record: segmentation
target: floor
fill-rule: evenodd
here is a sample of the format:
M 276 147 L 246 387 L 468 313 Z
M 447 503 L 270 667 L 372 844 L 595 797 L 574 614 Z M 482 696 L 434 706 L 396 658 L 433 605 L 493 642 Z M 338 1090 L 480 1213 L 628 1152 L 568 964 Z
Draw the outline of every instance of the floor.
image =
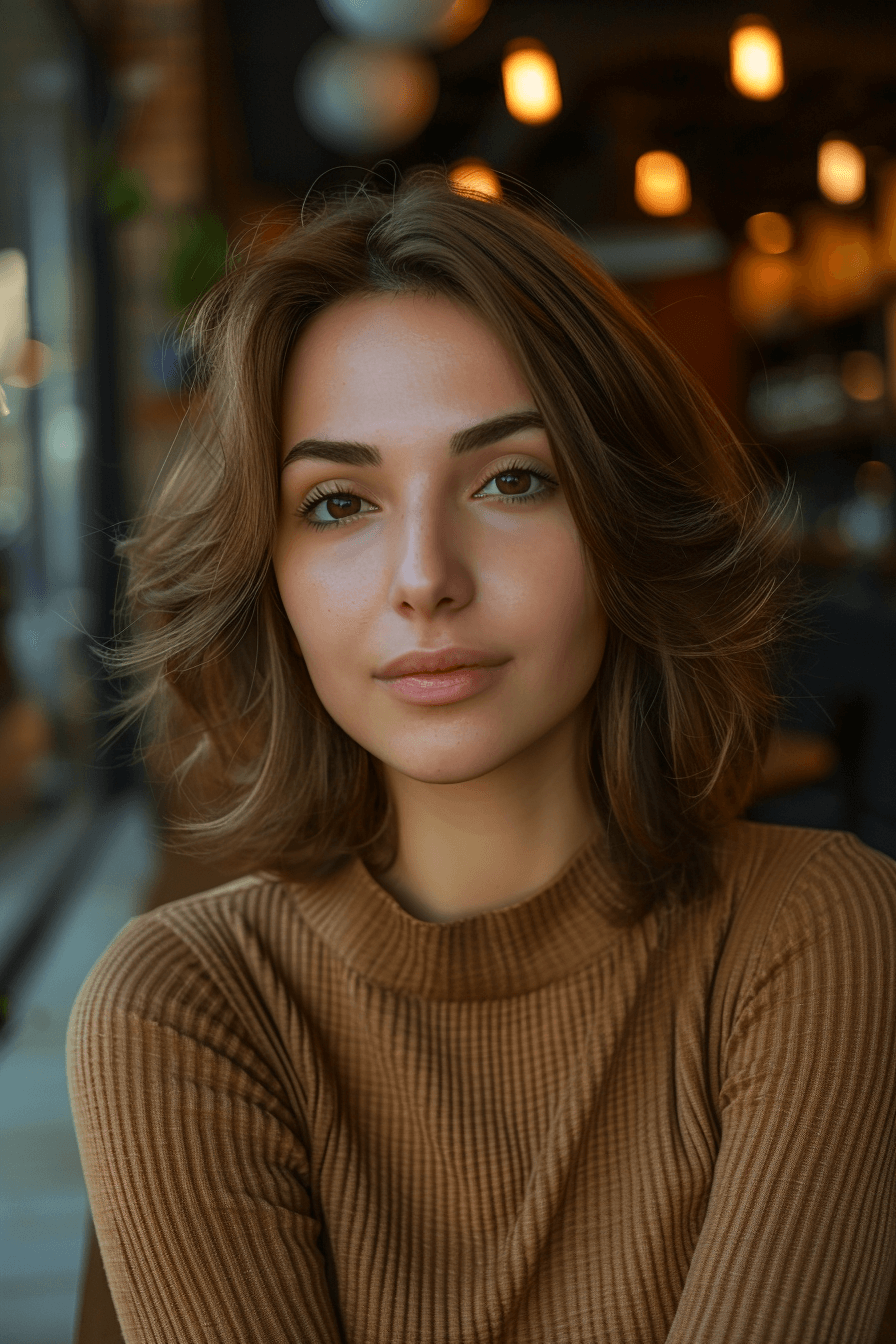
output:
M 31 966 L 11 1005 L 9 1026 L 0 1039 L 0 1291 L 2 1298 L 1 1344 L 71 1344 L 79 1303 L 88 1219 L 88 1204 L 69 1105 L 65 1072 L 65 1035 L 68 1017 L 78 989 L 97 958 L 132 916 L 142 910 L 158 864 L 149 807 L 138 794 L 110 809 L 107 834 Z M 7 938 L 42 874 L 58 863 L 82 819 L 75 807 L 45 826 L 38 836 L 24 836 L 0 857 L 0 939 Z

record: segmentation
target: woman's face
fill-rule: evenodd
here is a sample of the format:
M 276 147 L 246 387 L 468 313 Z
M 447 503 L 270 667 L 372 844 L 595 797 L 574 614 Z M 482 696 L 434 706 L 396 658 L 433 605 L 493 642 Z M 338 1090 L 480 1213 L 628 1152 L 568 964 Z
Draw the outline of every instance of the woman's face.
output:
M 319 699 L 344 731 L 389 768 L 422 782 L 460 782 L 481 777 L 571 726 L 601 665 L 607 621 L 588 577 L 576 527 L 558 484 L 552 453 L 528 388 L 503 345 L 475 315 L 445 298 L 403 295 L 350 297 L 320 312 L 305 328 L 288 363 L 283 393 L 282 489 L 273 564 L 283 603 Z

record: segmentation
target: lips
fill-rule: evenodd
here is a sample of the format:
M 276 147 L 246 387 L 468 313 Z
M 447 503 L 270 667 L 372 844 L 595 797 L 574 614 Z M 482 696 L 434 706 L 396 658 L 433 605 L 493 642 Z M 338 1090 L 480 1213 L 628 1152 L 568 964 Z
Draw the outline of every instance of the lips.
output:
M 495 667 L 509 661 L 485 650 L 453 647 L 434 651 L 411 651 L 392 660 L 373 674 L 376 679 L 386 680 L 416 674 L 430 674 L 444 672 L 461 667 Z

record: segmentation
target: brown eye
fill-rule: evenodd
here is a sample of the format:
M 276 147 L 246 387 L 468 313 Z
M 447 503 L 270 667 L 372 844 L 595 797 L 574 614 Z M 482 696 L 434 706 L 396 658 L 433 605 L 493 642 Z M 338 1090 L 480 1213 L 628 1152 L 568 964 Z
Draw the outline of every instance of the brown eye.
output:
M 349 495 L 332 495 L 327 498 L 326 505 L 327 513 L 334 518 L 340 518 L 348 516 L 359 511 L 361 502 L 358 497 Z
M 378 508 L 362 497 L 353 493 L 335 490 L 331 492 L 323 490 L 319 493 L 313 492 L 297 512 L 309 527 L 317 529 L 328 529 L 378 512 Z
M 506 495 L 525 494 L 529 489 L 532 477 L 531 473 L 523 471 L 516 471 L 502 473 L 494 478 L 497 484 L 499 492 Z

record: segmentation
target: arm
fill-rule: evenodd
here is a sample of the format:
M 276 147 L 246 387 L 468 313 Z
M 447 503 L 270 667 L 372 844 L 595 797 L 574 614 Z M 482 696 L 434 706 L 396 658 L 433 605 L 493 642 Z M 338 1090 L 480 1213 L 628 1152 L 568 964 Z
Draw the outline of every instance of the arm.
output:
M 307 1156 L 298 1120 L 272 1073 L 221 993 L 191 951 L 165 924 L 146 916 L 129 924 L 96 965 L 78 995 L 68 1029 L 69 1088 L 85 1179 L 110 1288 L 126 1344 L 300 1344 L 338 1344 L 341 1336 L 327 1284 L 309 1192 Z
M 766 935 L 752 981 L 738 1012 L 722 1061 L 721 1138 L 707 1214 L 666 1344 L 873 1344 L 882 1319 L 896 1256 L 896 863 L 843 833 L 816 852 L 781 905 Z

